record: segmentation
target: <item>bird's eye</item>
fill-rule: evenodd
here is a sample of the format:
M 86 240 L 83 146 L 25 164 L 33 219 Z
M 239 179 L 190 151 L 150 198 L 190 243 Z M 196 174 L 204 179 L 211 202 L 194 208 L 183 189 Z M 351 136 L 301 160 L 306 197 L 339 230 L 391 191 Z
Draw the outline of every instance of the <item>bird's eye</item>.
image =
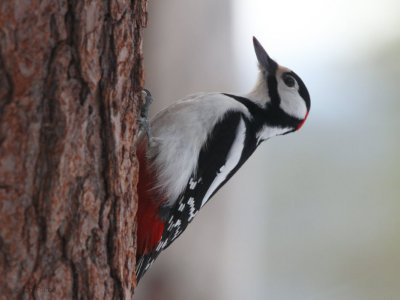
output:
M 283 78 L 284 83 L 289 87 L 293 87 L 295 86 L 295 82 L 296 82 L 294 78 L 290 75 L 286 73 L 285 73 L 282 78 Z

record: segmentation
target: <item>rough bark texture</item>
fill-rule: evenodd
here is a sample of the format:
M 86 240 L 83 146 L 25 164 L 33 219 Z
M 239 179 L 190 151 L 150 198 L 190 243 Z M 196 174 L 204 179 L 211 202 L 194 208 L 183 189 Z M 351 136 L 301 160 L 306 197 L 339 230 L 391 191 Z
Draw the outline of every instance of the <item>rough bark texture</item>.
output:
M 140 91 L 143 85 L 143 75 L 141 45 L 142 31 L 146 21 L 146 0 L 105 0 L 101 1 L 77 0 L 1 0 L 0 8 L 0 298 L 15 299 L 131 299 L 135 285 L 135 230 L 137 163 L 135 151 L 138 108 L 142 101 Z

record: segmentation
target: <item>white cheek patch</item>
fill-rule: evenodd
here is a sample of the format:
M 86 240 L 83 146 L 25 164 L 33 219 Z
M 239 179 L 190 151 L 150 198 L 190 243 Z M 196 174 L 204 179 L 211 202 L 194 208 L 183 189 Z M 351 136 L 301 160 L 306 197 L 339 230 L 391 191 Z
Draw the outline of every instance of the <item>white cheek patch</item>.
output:
M 283 111 L 289 115 L 296 118 L 301 120 L 304 119 L 307 113 L 307 109 L 306 104 L 304 100 L 298 92 L 298 87 L 297 82 L 295 88 L 290 88 L 286 86 L 283 82 L 279 82 L 278 87 L 278 92 L 280 96 L 281 100 L 280 106 Z

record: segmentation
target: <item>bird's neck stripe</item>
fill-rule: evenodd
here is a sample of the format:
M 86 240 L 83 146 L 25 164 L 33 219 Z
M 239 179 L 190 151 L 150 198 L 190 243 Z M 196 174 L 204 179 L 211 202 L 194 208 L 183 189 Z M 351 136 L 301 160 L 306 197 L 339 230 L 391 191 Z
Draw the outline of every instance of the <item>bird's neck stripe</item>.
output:
M 278 91 L 278 85 L 276 77 L 274 72 L 274 74 L 268 75 L 267 80 L 268 91 L 271 102 L 274 106 L 278 107 L 280 103 L 281 100 Z

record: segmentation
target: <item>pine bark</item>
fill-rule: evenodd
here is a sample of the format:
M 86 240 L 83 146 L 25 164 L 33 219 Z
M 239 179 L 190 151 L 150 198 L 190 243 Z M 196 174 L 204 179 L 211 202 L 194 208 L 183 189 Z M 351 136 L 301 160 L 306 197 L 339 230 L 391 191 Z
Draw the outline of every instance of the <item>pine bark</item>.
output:
M 0 4 L 0 299 L 11 299 L 131 299 L 136 286 L 135 269 L 136 238 L 135 217 L 137 206 L 136 184 L 138 179 L 138 163 L 136 157 L 137 118 L 142 101 L 143 73 L 141 46 L 142 30 L 146 22 L 146 0 L 84 0 L 2 0 Z

